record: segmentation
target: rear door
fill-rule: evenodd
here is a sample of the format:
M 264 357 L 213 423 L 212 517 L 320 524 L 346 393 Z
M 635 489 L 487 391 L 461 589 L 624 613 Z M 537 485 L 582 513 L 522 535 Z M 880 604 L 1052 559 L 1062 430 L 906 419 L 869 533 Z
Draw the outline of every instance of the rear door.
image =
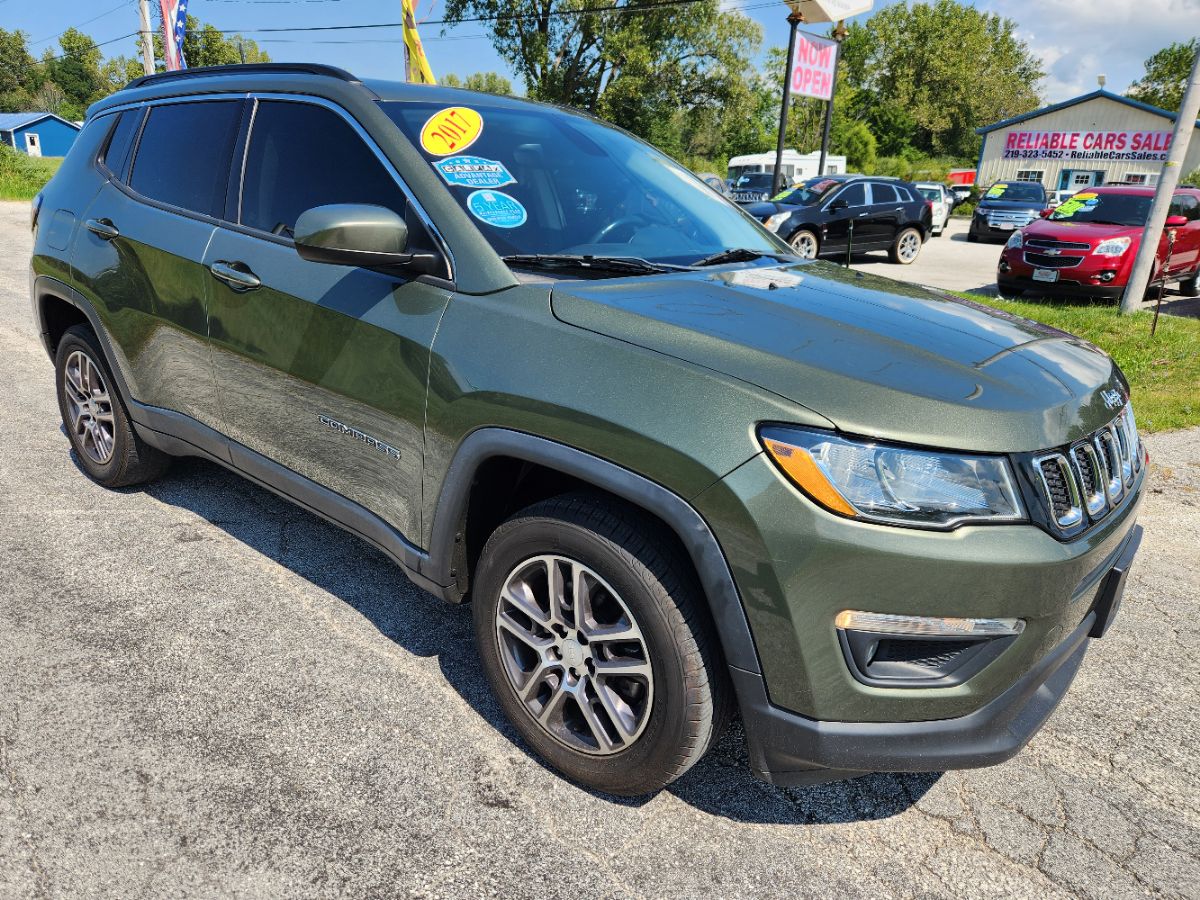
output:
M 861 243 L 864 249 L 890 246 L 905 216 L 904 205 L 907 199 L 899 195 L 895 186 L 884 182 L 871 182 L 870 187 L 870 205 L 867 211 L 856 231 L 856 243 Z
M 235 224 L 219 227 L 205 256 L 211 293 L 212 347 L 226 433 L 241 446 L 233 446 L 234 464 L 250 462 L 244 447 L 369 509 L 411 539 L 419 536 L 425 393 L 431 340 L 451 293 L 446 287 L 357 267 L 314 263 L 299 258 L 291 234 L 300 212 L 318 206 L 337 203 L 372 203 L 390 208 L 407 218 L 412 246 L 433 249 L 429 235 L 390 166 L 385 163 L 364 132 L 344 112 L 314 100 L 258 99 L 245 145 L 242 186 L 228 216 Z M 230 268 L 247 284 L 227 280 Z
M 1200 203 L 1194 195 L 1181 192 L 1173 196 L 1167 216 L 1180 215 L 1188 220 L 1187 225 L 1174 228 L 1175 238 L 1167 268 L 1168 275 L 1189 275 L 1197 270 L 1200 265 Z M 1163 241 L 1167 237 L 1164 230 Z
M 207 347 L 208 323 L 205 295 L 208 278 L 202 261 L 225 201 L 232 148 L 245 104 L 241 98 L 173 102 L 122 111 L 101 164 L 110 178 L 90 205 L 73 248 L 73 261 L 82 291 L 92 295 L 121 355 L 133 398 L 143 404 L 182 413 L 212 427 L 220 426 L 211 362 Z

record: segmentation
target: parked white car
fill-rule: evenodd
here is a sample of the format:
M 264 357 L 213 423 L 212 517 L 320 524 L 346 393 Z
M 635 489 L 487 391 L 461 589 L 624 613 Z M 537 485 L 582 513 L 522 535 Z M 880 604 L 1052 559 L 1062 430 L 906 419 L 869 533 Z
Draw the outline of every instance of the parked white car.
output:
M 915 186 L 922 196 L 933 204 L 932 215 L 932 234 L 939 237 L 944 231 L 954 207 L 956 204 L 954 195 L 945 185 L 935 182 L 913 182 Z
M 1072 189 L 1052 191 L 1048 193 L 1048 208 L 1052 209 L 1056 208 L 1076 193 L 1078 189 Z

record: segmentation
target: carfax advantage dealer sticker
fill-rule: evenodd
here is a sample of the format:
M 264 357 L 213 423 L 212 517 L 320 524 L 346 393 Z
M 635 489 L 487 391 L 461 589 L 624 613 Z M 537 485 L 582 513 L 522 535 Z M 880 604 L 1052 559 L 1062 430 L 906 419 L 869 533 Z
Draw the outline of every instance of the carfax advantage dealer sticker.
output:
M 450 107 L 442 110 L 432 115 L 425 123 L 420 134 L 420 145 L 430 155 L 442 156 L 463 151 L 477 140 L 483 129 L 483 119 L 477 111 L 464 107 Z

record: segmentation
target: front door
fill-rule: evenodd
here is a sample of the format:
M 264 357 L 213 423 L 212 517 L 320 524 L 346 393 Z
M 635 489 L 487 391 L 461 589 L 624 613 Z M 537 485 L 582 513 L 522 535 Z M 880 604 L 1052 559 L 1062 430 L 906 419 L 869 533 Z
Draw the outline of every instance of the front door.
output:
M 259 100 L 247 144 L 238 227 L 219 227 L 204 259 L 210 273 L 212 347 L 225 432 L 238 444 L 336 492 L 375 513 L 412 540 L 419 537 L 425 396 L 430 345 L 451 293 L 445 288 L 361 268 L 308 262 L 298 256 L 291 238 L 297 217 L 308 208 L 335 203 L 375 203 L 406 216 L 415 245 L 428 241 L 395 177 L 340 112 L 304 101 Z M 234 446 L 235 464 L 244 451 Z
M 26 150 L 27 154 L 32 157 L 39 157 L 42 155 L 39 137 L 36 133 L 28 132 L 24 134 Z
M 1189 275 L 1197 271 L 1200 266 L 1200 203 L 1193 195 L 1180 193 L 1173 196 L 1168 212 L 1168 216 L 1182 216 L 1188 220 L 1187 224 L 1173 229 L 1165 229 L 1162 238 L 1164 252 L 1167 244 L 1168 231 L 1174 231 L 1174 239 L 1166 269 L 1169 275 Z
M 865 184 L 861 182 L 855 182 L 841 189 L 827 204 L 825 208 L 826 221 L 822 228 L 822 253 L 829 251 L 846 251 L 848 241 L 852 240 L 854 246 L 859 247 L 862 221 L 868 216 L 868 199 Z
M 893 185 L 873 181 L 870 185 L 870 202 L 866 216 L 861 217 L 856 235 L 856 243 L 861 242 L 864 249 L 872 248 L 877 249 L 890 246 L 895 237 L 904 218 L 904 200 Z

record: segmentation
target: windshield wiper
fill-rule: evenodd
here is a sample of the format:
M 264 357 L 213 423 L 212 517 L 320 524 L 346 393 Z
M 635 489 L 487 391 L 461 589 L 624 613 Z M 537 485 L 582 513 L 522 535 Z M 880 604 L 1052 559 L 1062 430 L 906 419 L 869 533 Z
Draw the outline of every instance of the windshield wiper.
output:
M 768 257 L 780 262 L 789 262 L 792 258 L 782 254 L 759 251 L 747 248 L 733 248 L 720 251 L 709 256 L 700 259 L 692 263 L 692 267 L 701 267 L 738 262 L 748 262 L 761 258 Z
M 575 269 L 626 274 L 656 274 L 686 269 L 686 267 L 660 263 L 654 263 L 639 257 L 582 255 L 583 254 L 515 254 L 502 257 L 506 263 L 517 267 L 552 269 Z

